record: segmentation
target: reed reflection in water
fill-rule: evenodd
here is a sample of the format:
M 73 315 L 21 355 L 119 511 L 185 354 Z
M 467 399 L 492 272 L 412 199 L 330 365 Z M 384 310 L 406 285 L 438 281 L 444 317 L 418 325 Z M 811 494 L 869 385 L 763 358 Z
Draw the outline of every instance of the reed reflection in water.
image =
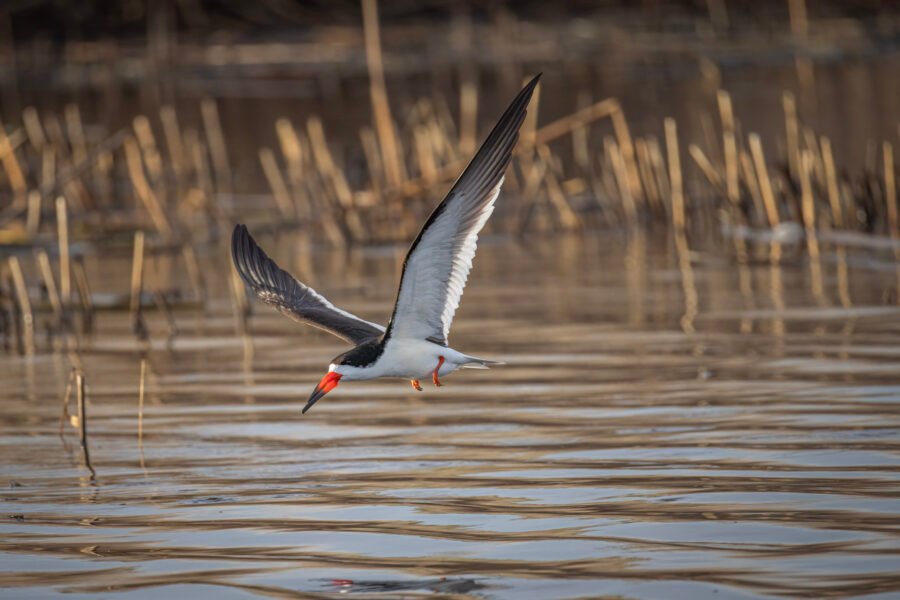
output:
M 699 247 L 662 246 L 639 233 L 627 239 L 606 235 L 541 239 L 524 246 L 509 239 L 485 238 L 453 332 L 455 347 L 509 363 L 491 371 L 455 374 L 442 389 L 417 394 L 403 382 L 382 381 L 344 385 L 303 418 L 299 408 L 330 358 L 343 349 L 333 338 L 287 323 L 276 313 L 256 306 L 248 337 L 236 336 L 226 281 L 221 281 L 209 313 L 177 311 L 178 335 L 166 340 L 166 319 L 148 313 L 149 343 L 135 340 L 127 314 L 104 315 L 81 361 L 88 388 L 92 477 L 75 448 L 68 454 L 58 438 L 59 407 L 70 373 L 67 355 L 38 347 L 31 359 L 9 355 L 0 364 L 0 471 L 4 477 L 0 583 L 9 597 L 41 597 L 53 591 L 91 596 L 104 592 L 233 597 L 420 596 L 498 598 L 595 596 L 693 598 L 890 596 L 899 593 L 898 526 L 900 309 L 894 304 L 895 269 L 892 253 L 820 241 L 817 267 L 788 245 L 773 262 L 770 247 L 749 242 L 742 264 Z M 399 246 L 302 257 L 311 281 L 337 303 L 374 321 L 387 318 L 393 298 Z M 299 258 L 290 236 L 265 240 L 279 261 L 295 269 Z M 138 413 L 142 358 L 146 358 L 141 438 L 138 445 Z M 206 271 L 224 272 L 224 258 Z

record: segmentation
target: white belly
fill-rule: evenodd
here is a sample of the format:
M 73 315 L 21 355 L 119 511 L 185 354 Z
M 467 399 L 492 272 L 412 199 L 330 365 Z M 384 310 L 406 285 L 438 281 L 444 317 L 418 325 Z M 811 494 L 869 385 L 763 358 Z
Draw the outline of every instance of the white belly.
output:
M 466 360 L 464 355 L 450 348 L 441 346 L 427 341 L 403 339 L 397 340 L 392 339 L 388 342 L 382 355 L 376 364 L 376 369 L 379 373 L 378 377 L 399 377 L 411 379 L 423 379 L 429 377 L 438 365 L 441 357 L 445 358 L 437 375 L 443 376 L 453 372 Z

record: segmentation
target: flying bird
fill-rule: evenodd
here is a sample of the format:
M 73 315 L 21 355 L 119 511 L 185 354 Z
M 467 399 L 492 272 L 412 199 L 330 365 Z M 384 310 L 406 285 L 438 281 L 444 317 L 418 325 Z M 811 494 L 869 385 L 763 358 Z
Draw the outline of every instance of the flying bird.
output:
M 474 157 L 427 220 L 410 247 L 405 259 L 394 309 L 388 327 L 364 320 L 335 306 L 324 297 L 279 267 L 259 246 L 244 225 L 238 224 L 233 231 L 231 248 L 233 262 L 241 278 L 262 302 L 272 305 L 284 315 L 327 331 L 355 345 L 352 349 L 334 358 L 302 410 L 304 414 L 319 400 L 341 382 L 389 377 L 408 378 L 414 388 L 421 391 L 420 380 L 430 376 L 435 387 L 441 385 L 440 379 L 459 368 L 484 368 L 497 363 L 459 352 L 448 345 L 448 335 L 475 255 L 478 235 L 493 211 L 530 100 L 540 77 L 540 73 L 524 87 L 503 114 Z

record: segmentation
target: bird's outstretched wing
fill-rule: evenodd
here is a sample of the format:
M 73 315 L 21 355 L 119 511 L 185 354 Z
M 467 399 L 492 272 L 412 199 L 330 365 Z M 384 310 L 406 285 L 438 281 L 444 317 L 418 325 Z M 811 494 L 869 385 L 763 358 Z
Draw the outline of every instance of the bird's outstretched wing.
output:
M 259 246 L 250 234 L 246 226 L 238 224 L 233 231 L 231 247 L 233 263 L 244 282 L 257 296 L 260 300 L 275 307 L 283 314 L 297 321 L 309 324 L 329 332 L 351 343 L 358 344 L 379 336 L 384 332 L 384 327 L 361 319 L 336 307 L 314 290 L 300 282 L 276 264 Z
M 405 260 L 395 307 L 385 337 L 425 339 L 446 345 L 450 327 L 461 297 L 475 254 L 478 234 L 493 211 L 531 96 L 540 78 L 540 73 L 524 87 L 506 110 L 479 150 L 443 200 L 433 212 L 410 247 Z

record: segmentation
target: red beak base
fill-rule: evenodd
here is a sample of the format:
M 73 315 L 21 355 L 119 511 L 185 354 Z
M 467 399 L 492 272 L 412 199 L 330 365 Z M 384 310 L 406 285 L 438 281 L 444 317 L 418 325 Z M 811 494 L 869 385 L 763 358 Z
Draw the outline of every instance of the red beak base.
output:
M 304 414 L 320 399 L 337 386 L 342 375 L 336 372 L 332 371 L 326 374 L 320 381 L 310 396 L 306 405 L 302 410 L 302 414 Z

